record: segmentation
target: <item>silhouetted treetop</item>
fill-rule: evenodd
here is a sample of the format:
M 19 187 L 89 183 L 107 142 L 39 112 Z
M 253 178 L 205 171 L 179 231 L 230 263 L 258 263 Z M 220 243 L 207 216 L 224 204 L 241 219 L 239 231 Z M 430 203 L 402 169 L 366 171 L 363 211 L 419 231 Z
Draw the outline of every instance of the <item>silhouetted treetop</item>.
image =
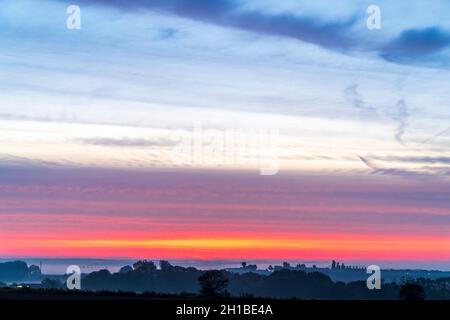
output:
M 203 275 L 198 278 L 199 283 L 201 288 L 200 293 L 205 296 L 212 296 L 210 297 L 218 296 L 222 296 L 226 294 L 226 289 L 228 285 L 229 281 L 225 276 L 222 271 L 214 270 L 209 270 L 211 271 L 206 271 Z
M 414 300 L 412 301 L 419 300 L 424 300 L 425 298 L 425 292 L 424 287 L 416 283 L 406 283 L 401 286 L 399 292 L 400 299 L 405 300 Z
M 134 271 L 141 273 L 151 273 L 157 270 L 157 268 L 154 262 L 152 261 L 144 260 L 140 260 L 133 264 Z

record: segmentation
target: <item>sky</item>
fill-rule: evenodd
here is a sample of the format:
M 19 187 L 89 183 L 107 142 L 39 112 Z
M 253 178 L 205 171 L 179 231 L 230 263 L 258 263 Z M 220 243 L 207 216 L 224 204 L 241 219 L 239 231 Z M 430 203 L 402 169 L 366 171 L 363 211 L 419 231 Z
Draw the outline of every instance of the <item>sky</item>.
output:
M 346 1 L 248 0 L 182 0 L 126 1 L 0 0 L 0 255 L 7 257 L 185 258 L 208 259 L 314 259 L 375 262 L 398 261 L 449 269 L 450 260 L 450 26 L 448 1 Z M 369 5 L 379 6 L 381 29 L 368 29 Z M 80 7 L 80 29 L 67 28 L 70 4 Z

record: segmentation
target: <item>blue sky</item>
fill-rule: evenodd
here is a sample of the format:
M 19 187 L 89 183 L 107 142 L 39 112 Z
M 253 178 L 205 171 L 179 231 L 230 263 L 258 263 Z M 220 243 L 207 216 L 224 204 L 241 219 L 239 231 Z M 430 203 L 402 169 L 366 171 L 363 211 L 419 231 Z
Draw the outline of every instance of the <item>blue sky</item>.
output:
M 181 0 L 159 1 L 79 1 L 75 3 L 64 1 L 16 1 L 2 0 L 0 14 L 0 37 L 2 44 L 0 55 L 0 124 L 4 135 L 0 143 L 4 162 L 18 161 L 81 166 L 134 167 L 170 167 L 170 149 L 179 130 L 190 130 L 196 121 L 212 131 L 227 127 L 251 128 L 255 126 L 282 128 L 282 166 L 288 170 L 312 171 L 319 170 L 344 171 L 371 170 L 358 156 L 368 159 L 377 158 L 376 167 L 442 175 L 449 174 L 444 162 L 424 163 L 425 155 L 437 160 L 448 156 L 449 101 L 450 23 L 445 17 L 450 7 L 447 1 L 435 1 L 431 4 L 420 1 L 342 1 L 332 4 L 321 1 L 193 1 Z M 66 9 L 69 4 L 79 4 L 82 11 L 82 30 L 68 30 Z M 378 4 L 382 15 L 382 30 L 367 30 L 367 5 Z M 152 151 L 139 149 L 142 145 L 154 147 Z

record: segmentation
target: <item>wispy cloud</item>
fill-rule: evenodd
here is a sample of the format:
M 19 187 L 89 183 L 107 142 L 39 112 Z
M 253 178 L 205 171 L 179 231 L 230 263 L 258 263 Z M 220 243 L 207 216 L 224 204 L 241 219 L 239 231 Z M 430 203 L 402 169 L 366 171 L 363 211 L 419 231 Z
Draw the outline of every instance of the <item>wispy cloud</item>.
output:
M 355 28 L 361 21 L 361 15 L 350 11 L 346 18 L 330 20 L 324 19 L 319 15 L 303 15 L 282 11 L 276 14 L 253 10 L 249 10 L 244 1 L 232 0 L 153 0 L 149 1 L 143 0 L 128 1 L 124 0 L 96 0 L 92 1 L 80 0 L 79 2 L 85 5 L 109 5 L 125 10 L 133 11 L 140 10 L 150 10 L 173 15 L 184 18 L 261 34 L 286 37 L 317 45 L 329 49 L 341 51 L 372 51 L 386 61 L 404 64 L 437 65 L 441 66 L 449 63 L 448 56 L 437 57 L 437 55 L 450 46 L 450 33 L 437 25 L 425 28 L 412 28 L 401 31 L 396 38 L 384 40 L 375 45 L 369 43 L 355 33 Z M 172 37 L 174 33 L 170 31 L 161 37 Z
M 270 35 L 287 37 L 318 45 L 322 47 L 343 50 L 353 47 L 356 43 L 347 35 L 358 20 L 356 16 L 351 16 L 345 20 L 325 21 L 315 16 L 300 16 L 289 13 L 271 14 L 243 9 L 243 2 L 228 0 L 154 0 L 150 1 L 140 0 L 133 1 L 121 0 L 108 1 L 104 0 L 87 1 L 83 0 L 80 3 L 91 4 L 111 5 L 128 10 L 147 9 L 175 15 L 181 17 L 257 33 Z
M 409 124 L 408 119 L 410 115 L 407 104 L 406 103 L 404 99 L 400 99 L 395 106 L 396 108 L 393 118 L 398 124 L 396 129 L 395 138 L 401 145 L 405 145 L 403 138 L 404 135 L 407 128 Z
M 165 138 L 144 139 L 122 138 L 118 139 L 106 138 L 87 138 L 83 139 L 78 139 L 77 141 L 83 144 L 99 146 L 118 147 L 148 147 L 159 146 L 163 147 L 176 145 L 177 141 Z
M 35 166 L 48 166 L 52 167 L 56 166 L 60 166 L 62 164 L 55 162 L 36 159 L 18 156 L 13 155 L 4 153 L 0 153 L 0 164 L 3 165 L 17 165 L 21 166 L 25 165 L 30 166 L 28 165 Z
M 421 145 L 426 144 L 441 136 L 442 136 L 450 132 L 450 127 L 449 127 L 444 130 L 437 133 L 421 142 Z
M 372 170 L 374 174 L 397 176 L 404 177 L 422 178 L 443 177 L 448 177 L 450 174 L 450 167 L 440 167 L 424 166 L 413 168 L 403 168 L 391 165 L 389 162 L 400 162 L 426 164 L 440 164 L 438 163 L 450 164 L 450 157 L 394 157 L 390 156 L 386 157 L 364 157 L 358 155 L 358 157 L 362 163 Z M 388 166 L 384 165 L 380 165 L 377 161 L 380 161 L 388 162 Z
M 450 157 L 446 156 L 439 156 L 435 157 L 431 156 L 381 156 L 370 157 L 375 160 L 390 161 L 401 162 L 412 163 L 416 163 L 437 164 L 450 164 Z
M 374 174 L 389 175 L 405 177 L 413 176 L 414 177 L 420 177 L 425 175 L 423 173 L 412 170 L 403 169 L 397 168 L 386 168 L 380 167 L 376 164 L 370 159 L 366 157 L 360 156 L 357 157 L 369 168 L 372 169 Z
M 374 108 L 366 103 L 362 98 L 358 90 L 358 86 L 357 84 L 353 84 L 345 88 L 344 93 L 347 100 L 354 108 L 365 111 L 375 111 L 375 108 Z

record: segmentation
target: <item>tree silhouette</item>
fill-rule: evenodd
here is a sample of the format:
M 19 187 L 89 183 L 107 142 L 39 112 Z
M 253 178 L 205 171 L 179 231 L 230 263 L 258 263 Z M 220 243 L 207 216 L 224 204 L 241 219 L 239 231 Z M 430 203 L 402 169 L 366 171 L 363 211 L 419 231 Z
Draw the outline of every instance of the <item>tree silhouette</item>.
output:
M 41 271 L 39 267 L 35 265 L 31 265 L 28 269 L 28 273 L 30 277 L 37 277 L 42 275 Z
M 160 260 L 159 265 L 160 265 L 160 269 L 163 271 L 170 271 L 174 268 L 173 267 L 168 261 L 164 260 Z
M 425 298 L 425 292 L 423 287 L 417 284 L 413 283 L 406 283 L 400 287 L 399 293 L 400 299 L 405 300 L 424 300 Z
M 11 282 L 18 281 L 22 281 L 27 279 L 28 275 L 28 267 L 26 263 L 22 261 L 14 261 L 10 262 L 0 263 L 0 279 L 3 281 Z
M 156 271 L 157 268 L 153 261 L 141 260 L 133 264 L 133 267 L 136 272 L 143 273 L 150 273 Z
M 59 280 L 55 279 L 45 278 L 41 283 L 41 284 L 43 288 L 52 289 L 57 289 L 61 288 L 62 284 Z
M 201 288 L 200 293 L 205 296 L 209 296 L 214 297 L 226 295 L 226 289 L 228 285 L 229 281 L 224 275 L 223 272 L 216 270 L 209 270 L 211 271 L 206 271 L 203 275 L 198 278 L 199 283 Z
M 133 272 L 133 268 L 131 266 L 127 265 L 122 267 L 121 267 L 119 271 L 117 272 L 124 274 L 129 272 Z

